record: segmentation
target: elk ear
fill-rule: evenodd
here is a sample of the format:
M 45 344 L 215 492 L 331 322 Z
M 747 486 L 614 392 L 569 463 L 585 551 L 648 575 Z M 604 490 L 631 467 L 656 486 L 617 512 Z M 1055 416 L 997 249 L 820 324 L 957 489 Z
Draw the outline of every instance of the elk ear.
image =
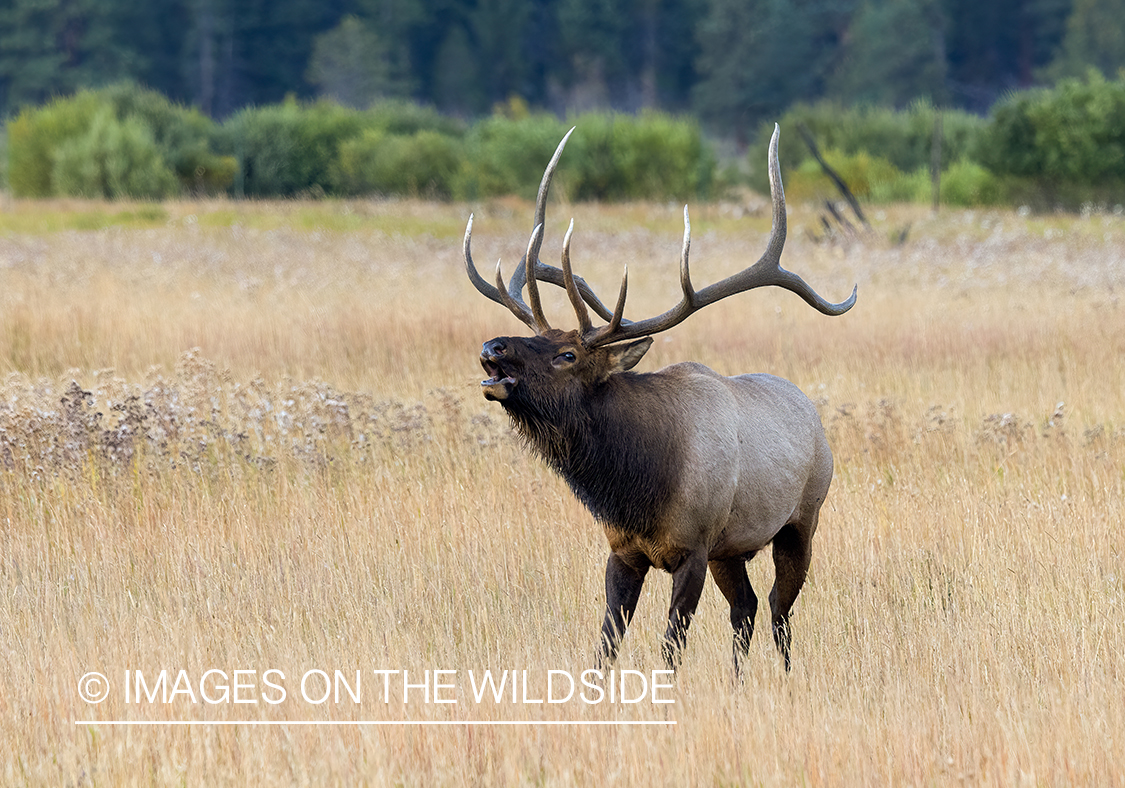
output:
M 630 370 L 638 363 L 654 342 L 651 337 L 645 337 L 634 342 L 622 345 L 612 345 L 605 348 L 609 355 L 611 373 Z

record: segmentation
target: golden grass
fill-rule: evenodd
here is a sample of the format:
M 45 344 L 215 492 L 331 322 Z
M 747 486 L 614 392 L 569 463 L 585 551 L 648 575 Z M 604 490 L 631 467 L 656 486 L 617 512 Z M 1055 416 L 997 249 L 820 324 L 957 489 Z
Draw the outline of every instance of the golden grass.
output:
M 414 203 L 170 204 L 147 226 L 138 206 L 5 203 L 20 218 L 0 227 L 0 723 L 0 783 L 7 785 L 183 785 L 806 784 L 1125 785 L 1125 528 L 1125 223 L 1118 216 L 1021 217 L 1013 213 L 886 211 L 870 239 L 834 245 L 810 239 L 816 216 L 794 209 L 785 262 L 833 299 L 859 281 L 859 305 L 844 318 L 823 318 L 788 293 L 756 292 L 711 308 L 656 341 L 644 368 L 694 358 L 726 373 L 769 371 L 795 380 L 819 405 L 838 464 L 815 543 L 811 576 L 794 610 L 794 671 L 785 676 L 761 616 L 742 683 L 731 682 L 728 614 L 709 583 L 670 705 L 472 703 L 467 671 L 529 670 L 533 698 L 547 670 L 586 670 L 601 617 L 604 537 L 563 485 L 513 439 L 500 409 L 479 397 L 479 342 L 523 327 L 474 292 L 461 271 L 460 232 L 469 209 L 477 212 L 474 254 L 483 269 L 501 255 L 509 272 L 526 242 L 529 206 L 503 201 L 472 207 Z M 630 314 L 654 314 L 676 299 L 680 207 L 635 205 L 552 208 L 546 248 L 555 250 L 570 210 L 576 215 L 575 266 L 604 293 L 612 293 L 623 263 L 631 265 Z M 124 670 L 199 677 L 212 669 L 284 673 L 284 704 L 125 703 Z M 715 205 L 693 207 L 695 280 L 708 282 L 756 259 L 768 225 L 765 213 Z M 109 720 L 676 720 L 675 727 L 112 727 Z M 670 581 L 651 576 L 618 667 L 656 669 Z M 456 670 L 457 704 L 401 703 L 399 683 L 386 704 L 375 670 Z M 300 676 L 309 669 L 364 671 L 362 704 L 299 701 Z M 88 670 L 107 674 L 113 689 L 102 705 L 82 703 L 76 685 Z M 751 563 L 751 578 L 763 601 L 773 575 L 767 555 Z M 89 230 L 70 214 L 133 215 Z M 547 308 L 561 325 L 574 319 L 556 291 Z M 905 244 L 886 241 L 910 224 Z

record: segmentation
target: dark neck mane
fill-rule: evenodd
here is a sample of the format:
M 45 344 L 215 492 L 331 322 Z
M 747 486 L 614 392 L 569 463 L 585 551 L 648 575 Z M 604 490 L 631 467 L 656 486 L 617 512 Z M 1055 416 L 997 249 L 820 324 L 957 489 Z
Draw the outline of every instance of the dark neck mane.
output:
M 564 478 L 577 496 L 600 521 L 639 536 L 651 536 L 674 490 L 682 461 L 682 448 L 655 385 L 648 375 L 620 372 L 584 397 L 576 396 L 550 402 L 533 401 L 522 396 L 502 402 L 524 440 Z

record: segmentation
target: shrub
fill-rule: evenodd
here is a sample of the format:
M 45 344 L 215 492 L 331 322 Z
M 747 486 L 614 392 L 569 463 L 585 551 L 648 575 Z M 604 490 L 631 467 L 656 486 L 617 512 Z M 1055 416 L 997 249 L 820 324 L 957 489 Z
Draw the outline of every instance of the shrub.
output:
M 808 128 L 829 165 L 838 172 L 856 196 L 874 202 L 928 202 L 932 199 L 931 166 L 934 126 L 938 110 L 925 103 L 918 103 L 903 112 L 871 107 L 846 108 L 830 103 L 796 106 L 782 118 L 781 125 L 787 143 L 779 145 L 779 156 L 787 194 L 794 199 L 834 196 L 835 189 L 815 161 L 797 130 L 800 123 Z M 960 111 L 942 110 L 942 163 L 941 200 L 943 204 L 965 206 L 999 204 L 1014 194 L 1007 180 L 997 176 L 973 157 L 986 148 L 991 130 L 984 120 Z M 753 187 L 768 193 L 767 145 L 773 130 L 772 123 L 761 130 L 759 139 L 749 152 Z
M 363 129 L 362 114 L 328 101 L 307 105 L 300 104 L 293 98 L 280 104 L 246 109 L 231 117 L 216 134 L 215 148 L 240 162 L 235 177 L 235 190 L 249 196 L 264 197 L 286 197 L 329 193 L 336 189 L 335 178 L 340 170 L 335 166 L 342 143 L 360 135 Z
M 572 200 L 687 199 L 707 193 L 715 176 L 715 157 L 694 121 L 651 112 L 636 117 L 611 113 L 588 113 L 573 119 L 577 129 L 567 146 L 566 161 L 557 174 L 554 188 Z M 534 198 L 544 168 L 568 127 L 548 114 L 513 117 L 495 115 L 476 124 L 466 136 L 465 165 L 458 180 L 457 195 L 464 198 L 517 194 L 529 199 Z
M 877 193 L 886 194 L 903 177 L 903 173 L 886 159 L 872 155 L 865 151 L 849 154 L 833 149 L 821 151 L 829 166 L 845 181 L 856 198 L 871 198 Z M 783 173 L 786 196 L 796 200 L 819 198 L 836 198 L 837 189 L 816 160 L 809 157 L 787 176 Z
M 1125 81 L 1107 81 L 1096 72 L 1091 72 L 1086 81 L 1066 80 L 1053 90 L 1039 90 L 1015 95 L 996 109 L 987 139 L 990 144 L 981 153 L 982 160 L 998 173 L 1017 175 L 1040 175 L 1052 180 L 1092 183 L 1125 177 Z M 1019 133 L 1031 130 L 1030 136 Z
M 498 115 L 493 115 L 474 124 L 465 137 L 465 164 L 458 176 L 455 188 L 456 197 L 468 199 L 513 194 L 531 199 L 535 197 L 543 170 L 568 127 L 552 115 L 534 114 L 523 118 L 511 119 Z M 568 193 L 567 186 L 569 175 L 560 171 L 553 187 L 560 193 Z
M 165 166 L 175 172 L 181 186 L 209 192 L 220 191 L 228 187 L 234 175 L 234 160 L 218 156 L 211 151 L 209 142 L 216 125 L 196 110 L 173 104 L 160 94 L 129 83 L 122 83 L 97 90 L 86 90 L 36 108 L 27 108 L 9 125 L 12 190 L 17 196 L 43 197 L 69 193 L 80 184 L 83 192 L 93 188 L 91 180 L 77 175 L 81 169 L 92 171 L 93 165 L 83 168 L 75 161 L 68 161 L 64 168 L 67 179 L 66 186 L 55 183 L 56 159 L 62 149 L 94 145 L 94 149 L 104 150 L 106 145 L 113 146 L 115 158 L 135 152 L 147 157 L 124 168 L 137 173 L 151 166 L 149 143 L 155 146 Z M 163 175 L 154 176 L 154 180 L 141 191 L 149 192 L 163 181 Z M 139 142 L 138 127 L 143 127 L 146 143 Z M 91 137 L 95 123 L 100 124 L 97 132 Z M 162 184 L 156 191 L 165 191 Z
M 452 137 L 430 130 L 422 130 L 410 135 L 392 134 L 376 129 L 369 129 L 358 138 L 344 142 L 340 150 L 337 181 L 343 192 L 354 194 L 377 193 L 448 199 L 452 196 L 455 178 L 462 164 L 460 142 Z
M 1000 179 L 981 165 L 968 160 L 962 160 L 955 163 L 942 174 L 940 186 L 940 199 L 943 204 L 954 206 L 969 207 L 1000 204 L 1007 201 L 1007 194 Z
M 211 141 L 217 130 L 216 123 L 196 109 L 174 104 L 158 92 L 141 88 L 131 83 L 121 83 L 97 91 L 97 95 L 112 106 L 117 119 L 138 117 L 149 129 L 155 142 L 185 189 L 196 192 L 213 193 L 227 190 L 233 181 L 237 163 L 232 157 L 218 155 L 211 150 Z
M 13 195 L 21 197 L 48 197 L 57 194 L 52 181 L 55 151 L 66 142 L 88 132 L 103 103 L 95 93 L 84 91 L 70 97 L 56 99 L 43 107 L 27 107 L 8 125 L 9 163 L 9 182 Z
M 882 203 L 905 202 L 928 203 L 932 202 L 932 177 L 928 167 L 900 174 L 897 178 L 873 183 L 869 199 L 871 203 Z
M 443 115 L 433 108 L 402 100 L 385 100 L 374 105 L 363 113 L 363 123 L 365 127 L 379 129 L 397 135 L 411 135 L 421 131 L 432 131 L 453 138 L 462 138 L 465 133 L 465 124 L 458 119 Z
M 1061 82 L 1053 89 L 1041 89 L 1012 94 L 995 108 L 976 153 L 977 160 L 999 177 L 1009 179 L 1017 190 L 1035 192 L 1029 186 L 1036 183 L 1043 199 L 1073 204 L 1116 189 L 1125 181 L 1125 80 L 1108 81 L 1092 70 L 1085 80 L 1070 79 Z
M 932 199 L 932 175 L 928 165 L 904 173 L 888 161 L 865 152 L 848 155 L 835 150 L 822 151 L 829 165 L 842 177 L 856 197 L 872 203 L 905 202 L 929 203 Z M 950 165 L 942 174 L 940 185 L 941 204 L 966 207 L 1001 204 L 1008 195 L 999 179 L 979 164 L 963 159 Z M 807 159 L 784 179 L 786 196 L 792 200 L 834 199 L 838 197 L 837 189 L 814 159 Z
M 714 154 L 704 142 L 699 126 L 694 120 L 680 119 L 661 113 L 649 112 L 636 117 L 609 113 L 592 113 L 577 117 L 578 139 L 574 142 L 578 171 L 572 182 L 571 195 L 574 199 L 617 200 L 646 199 L 688 199 L 707 194 L 715 177 L 716 162 Z
M 847 108 L 830 101 L 812 105 L 796 105 L 779 120 L 783 138 L 779 144 L 779 160 L 783 173 L 796 168 L 811 155 L 798 130 L 802 124 L 809 130 L 820 150 L 833 149 L 848 156 L 863 152 L 887 161 L 904 173 L 931 166 L 934 126 L 938 110 L 928 103 L 918 102 L 902 112 L 880 107 L 862 106 Z M 985 129 L 985 120 L 968 113 L 954 110 L 940 110 L 942 122 L 942 168 L 947 168 L 955 162 L 969 157 L 978 145 L 978 139 Z M 768 193 L 767 150 L 774 123 L 763 124 L 748 154 L 752 187 Z
M 59 194 L 92 198 L 131 198 L 160 199 L 174 194 L 180 189 L 175 175 L 166 164 L 148 126 L 134 116 L 119 122 L 108 107 L 103 107 L 85 134 L 65 140 L 55 151 L 52 181 L 54 191 Z

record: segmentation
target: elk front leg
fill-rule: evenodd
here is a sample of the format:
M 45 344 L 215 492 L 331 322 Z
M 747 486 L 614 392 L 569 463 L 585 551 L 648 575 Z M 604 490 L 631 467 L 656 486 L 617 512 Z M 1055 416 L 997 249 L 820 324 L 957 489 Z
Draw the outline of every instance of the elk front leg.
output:
M 686 634 L 699 601 L 706 578 L 708 564 L 706 550 L 699 550 L 686 556 L 677 568 L 672 571 L 673 579 L 672 600 L 670 605 L 668 626 L 664 638 L 662 652 L 667 666 L 672 670 L 677 669 L 686 638 Z
M 637 567 L 627 563 L 615 553 L 612 553 L 607 562 L 605 583 L 606 587 L 606 611 L 603 624 L 599 662 L 601 666 L 607 666 L 613 663 L 617 656 L 619 644 L 634 613 L 649 565 Z

